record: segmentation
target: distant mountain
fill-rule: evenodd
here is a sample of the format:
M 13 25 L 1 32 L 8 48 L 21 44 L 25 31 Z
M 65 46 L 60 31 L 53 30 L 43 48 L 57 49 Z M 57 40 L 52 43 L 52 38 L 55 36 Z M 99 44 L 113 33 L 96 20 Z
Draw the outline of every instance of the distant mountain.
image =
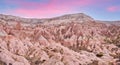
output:
M 120 21 L 111 21 L 113 22 L 109 22 L 111 23 L 115 25 L 116 25 L 120 26 Z
M 74 14 L 68 14 L 56 17 L 50 18 L 36 19 L 38 18 L 24 18 L 16 16 L 8 15 L 0 14 L 0 21 L 6 22 L 4 21 L 9 22 L 18 22 L 32 24 L 39 24 L 37 23 L 46 24 L 58 24 L 63 23 L 76 22 L 80 23 L 85 22 L 92 22 L 93 21 L 100 22 L 104 23 L 102 22 L 106 23 L 118 25 L 120 25 L 120 21 L 101 21 L 95 20 L 91 17 L 83 13 L 78 13 Z
M 87 15 L 82 13 L 78 13 L 76 14 L 69 14 L 57 17 L 51 18 L 38 19 L 34 19 L 30 18 L 31 19 L 18 17 L 16 16 L 6 15 L 0 14 L 0 20 L 11 21 L 9 22 L 14 21 L 19 21 L 27 23 L 39 23 L 43 22 L 41 23 L 46 22 L 53 24 L 56 24 L 66 22 L 72 22 L 70 21 L 78 22 L 91 21 L 95 20 L 94 19 Z M 57 22 L 56 23 L 56 21 L 57 21 Z

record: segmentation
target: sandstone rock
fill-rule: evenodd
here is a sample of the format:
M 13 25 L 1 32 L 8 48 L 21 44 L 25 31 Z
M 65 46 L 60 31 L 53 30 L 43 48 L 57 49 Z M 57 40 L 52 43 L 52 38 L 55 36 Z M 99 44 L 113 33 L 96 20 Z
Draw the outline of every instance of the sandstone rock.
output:
M 120 26 L 118 25 L 114 25 L 110 23 L 97 22 L 92 18 L 84 14 L 80 13 L 81 14 L 74 14 L 66 15 L 49 19 L 27 19 L 13 16 L 7 15 L 0 15 L 0 20 L 3 22 L 0 22 L 0 65 L 115 65 L 119 64 L 120 50 L 119 43 L 120 45 Z
M 0 29 L 0 36 L 6 36 L 7 34 L 4 30 Z

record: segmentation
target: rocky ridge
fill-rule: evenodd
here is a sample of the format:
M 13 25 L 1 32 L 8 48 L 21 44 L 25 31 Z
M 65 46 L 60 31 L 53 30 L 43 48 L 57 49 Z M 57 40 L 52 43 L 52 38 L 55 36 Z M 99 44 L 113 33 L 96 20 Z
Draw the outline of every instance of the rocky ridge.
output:
M 58 17 L 51 18 L 47 19 L 29 19 L 17 17 L 16 16 L 0 15 L 0 65 L 119 65 L 120 63 L 120 26 L 110 23 L 98 22 L 89 16 L 86 15 L 82 13 L 78 13 L 80 14 L 74 14 L 66 15 Z

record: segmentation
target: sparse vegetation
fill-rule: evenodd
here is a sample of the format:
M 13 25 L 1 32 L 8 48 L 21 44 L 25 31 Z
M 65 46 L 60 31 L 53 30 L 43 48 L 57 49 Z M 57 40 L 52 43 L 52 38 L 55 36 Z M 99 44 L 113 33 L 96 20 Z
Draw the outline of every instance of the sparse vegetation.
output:
M 102 57 L 104 55 L 101 51 L 100 53 L 96 54 L 97 57 Z

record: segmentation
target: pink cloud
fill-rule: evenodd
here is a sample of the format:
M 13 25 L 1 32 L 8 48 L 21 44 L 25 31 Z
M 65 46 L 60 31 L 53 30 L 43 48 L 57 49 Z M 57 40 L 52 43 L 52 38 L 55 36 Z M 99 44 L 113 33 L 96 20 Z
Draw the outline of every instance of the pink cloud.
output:
M 13 0 L 15 1 L 10 3 L 14 3 L 20 5 L 18 6 L 20 7 L 10 11 L 12 13 L 14 13 L 26 16 L 33 17 L 49 17 L 47 16 L 58 14 L 67 13 L 74 10 L 74 7 L 78 6 L 81 7 L 89 5 L 93 3 L 94 2 L 92 2 L 88 0 L 76 0 L 78 1 L 70 0 L 50 0 L 50 1 L 46 3 L 36 2 L 28 2 L 24 1 L 20 2 L 22 1 L 18 2 L 17 0 Z
M 91 5 L 95 3 L 95 2 L 99 2 L 95 0 L 89 1 L 91 0 L 49 0 L 49 1 L 45 3 L 41 2 L 33 2 L 22 0 L 15 0 L 9 1 L 11 0 L 7 1 L 7 3 L 15 4 L 19 6 L 21 8 L 32 8 L 30 9 L 35 8 L 43 8 L 47 6 L 58 7 L 69 7 L 70 9 L 71 5 L 73 7 L 78 6 L 82 6 L 80 7 Z
M 62 10 L 58 9 L 53 9 L 47 8 L 49 9 L 45 8 L 40 9 L 42 8 L 36 9 L 24 9 L 21 8 L 17 9 L 10 11 L 11 13 L 16 14 L 27 17 L 31 17 L 40 18 L 44 18 L 53 16 L 58 15 L 65 13 L 68 13 L 70 11 L 72 10 L 65 8 L 67 9 L 60 9 Z
M 115 12 L 120 11 L 120 6 L 111 6 L 106 9 L 110 12 Z
M 72 12 L 75 10 L 73 9 L 79 8 L 77 7 L 82 8 L 83 6 L 83 8 L 96 4 L 98 1 L 99 3 L 105 1 L 103 0 L 49 0 L 49 1 L 45 3 L 41 2 L 33 2 L 22 0 L 11 0 L 10 2 L 10 0 L 6 2 L 13 4 L 14 4 L 18 6 L 18 8 L 12 10 L 9 12 L 24 16 L 29 17 L 27 16 L 32 17 L 48 17 L 49 16 L 58 14 L 59 15 L 60 14 Z

